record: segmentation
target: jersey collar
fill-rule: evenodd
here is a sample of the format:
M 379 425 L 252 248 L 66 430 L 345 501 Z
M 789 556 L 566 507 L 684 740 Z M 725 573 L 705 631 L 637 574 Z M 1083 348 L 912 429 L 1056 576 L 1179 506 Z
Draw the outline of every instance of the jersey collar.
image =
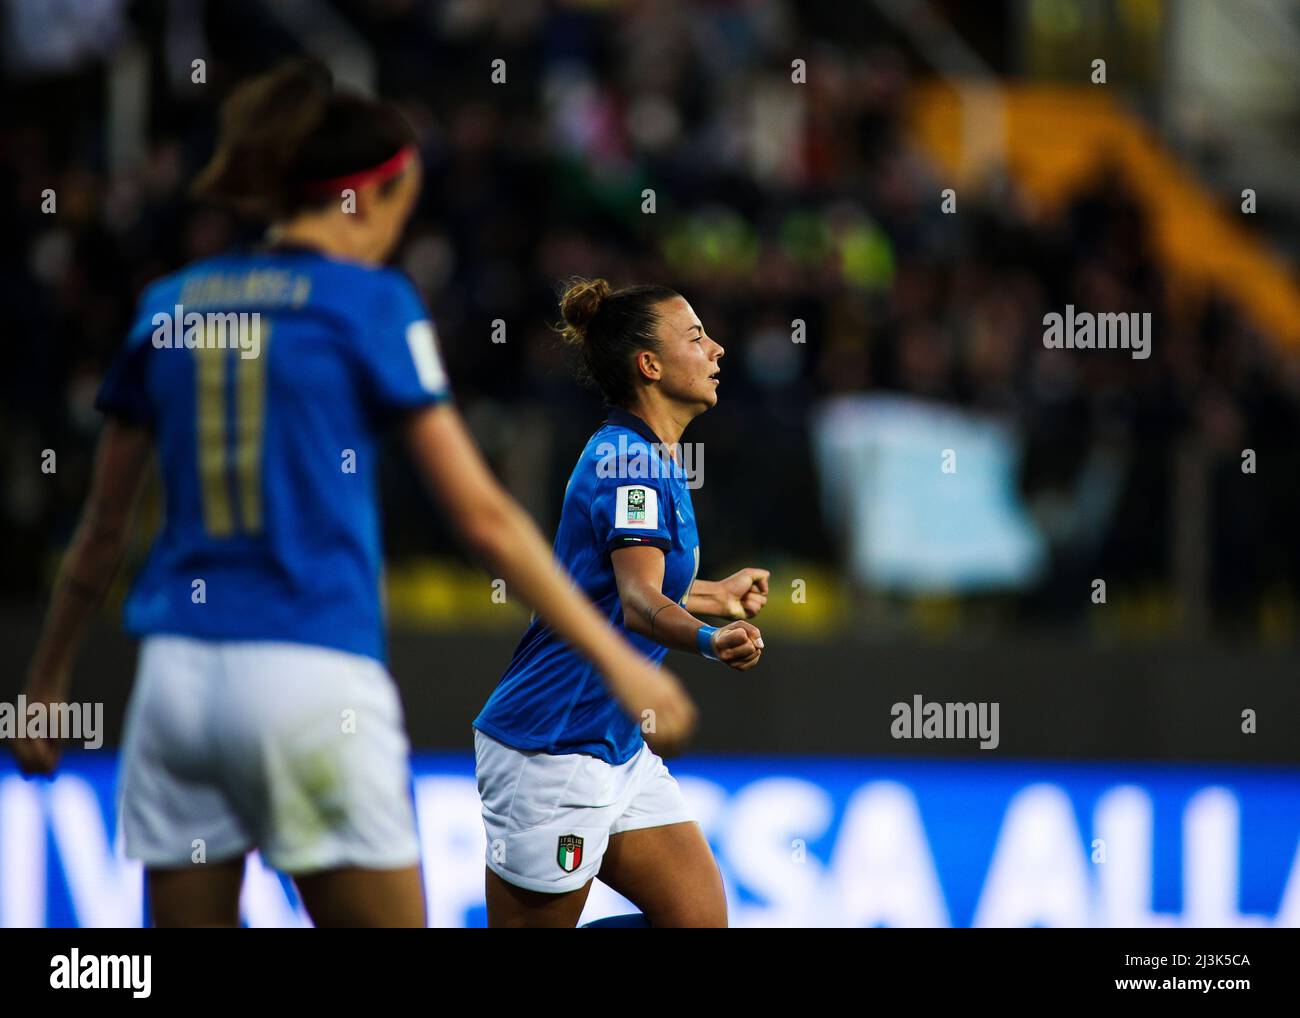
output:
M 289 254 L 312 255 L 320 257 L 329 257 L 319 248 L 305 243 L 297 242 L 277 241 L 279 242 L 268 242 L 258 245 L 255 249 L 258 253 L 275 254 Z
M 610 407 L 604 425 L 611 425 L 624 427 L 635 432 L 650 442 L 653 448 L 657 448 L 663 443 L 649 425 L 640 417 L 620 407 Z

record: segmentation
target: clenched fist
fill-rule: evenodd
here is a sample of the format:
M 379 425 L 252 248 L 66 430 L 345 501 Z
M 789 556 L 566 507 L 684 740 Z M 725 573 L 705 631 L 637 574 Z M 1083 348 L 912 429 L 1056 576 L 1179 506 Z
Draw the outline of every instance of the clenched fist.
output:
M 757 664 L 764 646 L 760 630 L 749 622 L 742 620 L 738 620 L 718 629 L 712 636 L 711 645 L 713 653 L 720 661 L 737 670 L 746 670 Z
M 725 611 L 726 617 L 737 619 L 753 618 L 766 604 L 770 571 L 757 568 L 745 568 L 724 579 L 717 582 L 725 601 Z

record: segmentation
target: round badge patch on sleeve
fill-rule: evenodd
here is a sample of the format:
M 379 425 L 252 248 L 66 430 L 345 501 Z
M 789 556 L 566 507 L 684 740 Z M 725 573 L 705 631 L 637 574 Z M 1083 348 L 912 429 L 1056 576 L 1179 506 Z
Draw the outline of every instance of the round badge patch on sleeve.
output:
M 658 529 L 658 516 L 657 491 L 653 488 L 643 485 L 623 485 L 616 489 L 616 501 L 615 529 L 634 528 Z

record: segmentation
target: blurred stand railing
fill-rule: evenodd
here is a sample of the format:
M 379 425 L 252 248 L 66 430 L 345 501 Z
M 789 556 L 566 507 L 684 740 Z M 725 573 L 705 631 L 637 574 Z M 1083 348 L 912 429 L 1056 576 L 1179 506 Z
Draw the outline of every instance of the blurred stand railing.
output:
M 997 83 L 997 74 L 927 0 L 874 0 L 876 6 L 910 41 L 935 72 L 947 81 L 960 97 L 962 113 L 960 139 L 960 159 L 963 176 L 969 179 L 998 175 L 1004 161 L 1004 113 L 1000 90 L 986 86 Z

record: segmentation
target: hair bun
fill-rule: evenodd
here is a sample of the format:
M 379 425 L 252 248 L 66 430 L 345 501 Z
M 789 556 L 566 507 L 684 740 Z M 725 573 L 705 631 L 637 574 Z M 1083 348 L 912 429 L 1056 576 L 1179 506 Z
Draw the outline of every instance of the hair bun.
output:
M 580 343 L 584 340 L 587 327 L 599 311 L 603 301 L 613 292 L 610 285 L 605 279 L 599 278 L 594 280 L 582 279 L 573 280 L 567 287 L 560 301 L 560 310 L 565 323 L 564 334 L 569 342 Z
M 563 287 L 559 305 L 564 320 L 555 326 L 565 343 L 576 352 L 576 372 L 579 380 L 598 389 L 610 406 L 629 406 L 648 380 L 635 369 L 634 361 L 641 351 L 660 351 L 660 310 L 664 302 L 681 298 L 676 291 L 659 284 L 627 286 L 614 291 L 606 279 L 570 278 Z

